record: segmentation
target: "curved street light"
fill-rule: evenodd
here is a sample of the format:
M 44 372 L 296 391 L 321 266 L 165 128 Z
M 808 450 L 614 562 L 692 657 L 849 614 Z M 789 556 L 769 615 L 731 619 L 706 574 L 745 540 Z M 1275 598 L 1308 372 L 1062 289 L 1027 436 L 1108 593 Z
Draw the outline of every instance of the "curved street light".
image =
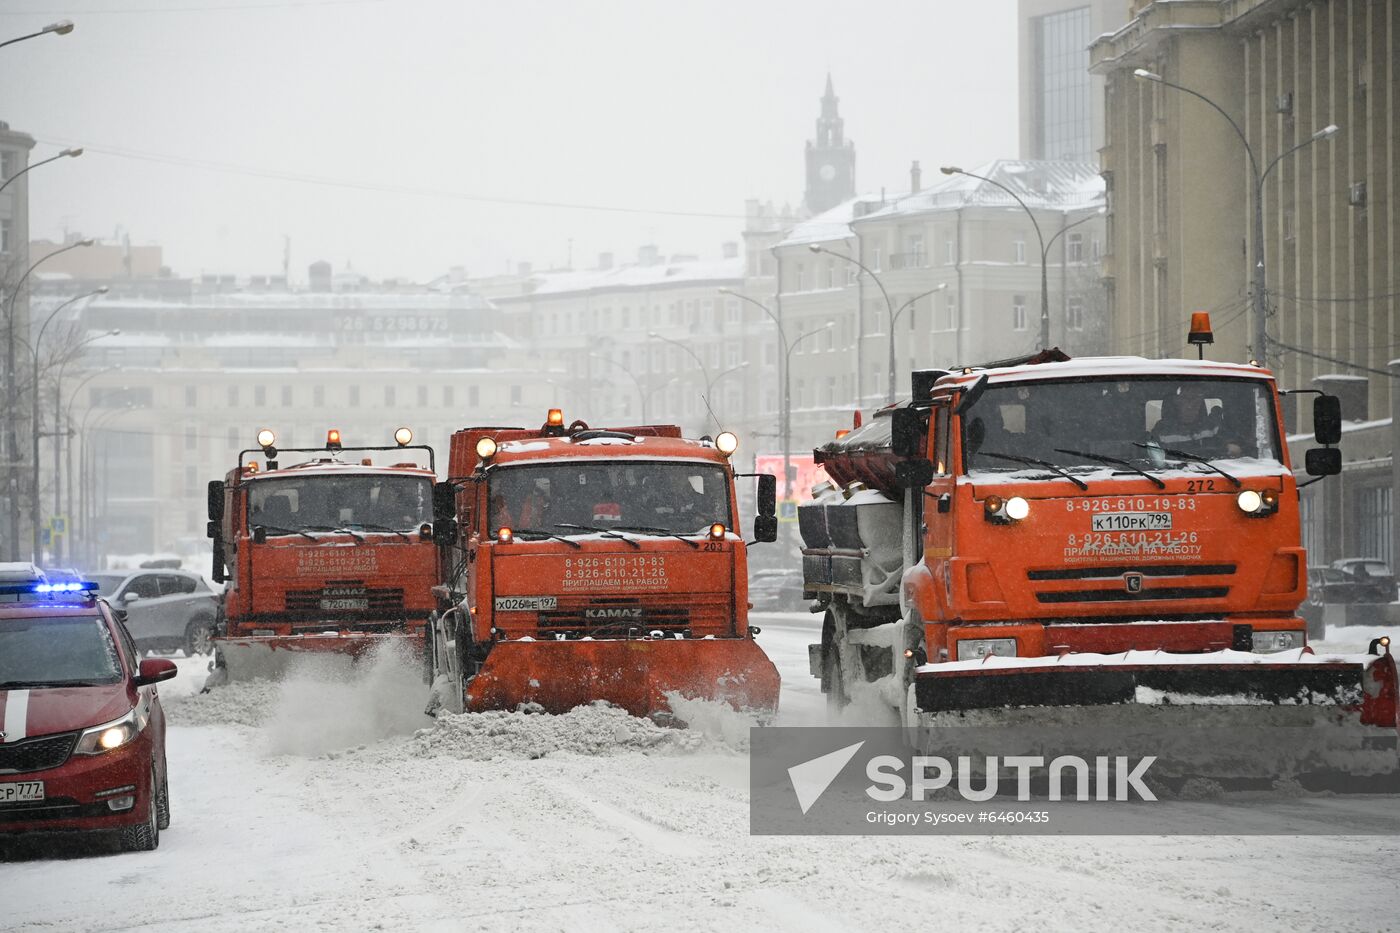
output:
M 855 257 L 830 250 L 817 243 L 810 243 L 807 249 L 816 254 L 824 254 L 839 258 L 851 263 L 867 274 L 875 283 L 879 289 L 885 302 L 890 330 L 889 365 L 887 397 L 887 403 L 894 403 L 896 395 L 896 373 L 895 350 L 893 335 L 894 319 L 897 313 L 894 307 L 891 297 L 877 274 Z M 856 393 L 859 397 L 859 386 Z
M 1255 256 L 1252 289 L 1252 351 L 1255 358 L 1267 364 L 1267 305 L 1265 293 L 1265 269 L 1264 226 L 1262 205 L 1264 184 L 1270 172 L 1286 157 L 1313 143 L 1335 137 L 1341 130 L 1336 124 L 1329 124 L 1276 157 L 1261 170 L 1257 156 L 1240 124 L 1215 102 L 1200 92 L 1167 80 L 1160 75 L 1143 68 L 1138 68 L 1132 73 L 1136 78 L 1153 82 L 1193 96 L 1208 105 L 1227 121 L 1238 137 L 1247 154 L 1254 181 L 1254 203 L 1252 236 Z
M 74 28 L 73 21 L 64 19 L 45 26 L 39 31 L 1 42 L 0 48 L 30 39 L 49 34 L 60 35 L 66 35 L 72 32 Z
M 63 150 L 57 154 L 48 158 L 28 164 L 13 175 L 0 182 L 0 193 L 13 181 L 26 174 L 34 169 L 62 158 L 77 158 L 83 154 L 84 148 L 76 147 Z

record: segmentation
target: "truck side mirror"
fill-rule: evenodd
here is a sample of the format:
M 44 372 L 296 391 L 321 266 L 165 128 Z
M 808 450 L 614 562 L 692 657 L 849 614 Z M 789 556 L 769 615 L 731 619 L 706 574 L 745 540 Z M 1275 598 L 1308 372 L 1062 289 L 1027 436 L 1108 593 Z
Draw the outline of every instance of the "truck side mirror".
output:
M 267 532 L 265 527 L 261 525 L 254 525 L 252 531 L 252 539 L 255 544 L 262 544 L 266 543 L 267 537 Z
M 900 457 L 917 457 L 923 454 L 923 442 L 925 438 L 925 424 L 920 412 L 911 408 L 898 408 L 891 415 L 891 441 L 893 454 Z
M 1313 404 L 1313 416 L 1315 440 L 1318 444 L 1331 445 L 1339 443 L 1342 437 L 1342 417 L 1340 399 L 1336 396 L 1323 394 L 1316 397 Z
M 223 481 L 215 480 L 209 482 L 207 488 L 207 507 L 209 522 L 214 523 L 221 522 L 224 516 L 224 497 L 225 487 Z
M 213 548 L 211 574 L 211 579 L 216 583 L 222 583 L 226 582 L 225 571 L 225 553 L 222 538 L 215 537 Z
M 448 518 L 435 521 L 432 530 L 432 539 L 435 544 L 442 546 L 453 544 L 457 538 L 458 527 L 455 519 Z
M 432 496 L 433 506 L 434 526 L 444 525 L 449 522 L 455 522 L 456 514 L 456 486 L 450 482 L 440 482 L 434 485 Z M 455 529 L 453 534 L 455 538 Z
M 760 474 L 757 478 L 756 509 L 758 517 L 775 517 L 777 496 L 776 487 L 776 477 L 771 474 Z
M 754 538 L 756 542 L 767 543 L 776 542 L 778 535 L 778 523 L 776 515 L 757 515 L 754 520 Z
M 934 475 L 933 464 L 929 459 L 912 459 L 896 462 L 895 467 L 895 475 L 896 483 L 899 487 L 908 489 L 925 487 L 931 483 Z
M 1307 449 L 1305 456 L 1305 469 L 1308 475 L 1320 477 L 1339 475 L 1342 471 L 1342 456 L 1339 448 L 1330 447 Z

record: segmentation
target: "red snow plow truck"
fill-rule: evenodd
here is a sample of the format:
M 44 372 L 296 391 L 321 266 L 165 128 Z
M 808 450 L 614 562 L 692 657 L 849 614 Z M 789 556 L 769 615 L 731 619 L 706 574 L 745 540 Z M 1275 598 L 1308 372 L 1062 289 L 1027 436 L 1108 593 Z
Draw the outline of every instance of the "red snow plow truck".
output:
M 1367 656 L 1314 653 L 1297 609 L 1305 594 L 1308 561 L 1300 540 L 1299 501 L 1273 375 L 1254 364 L 1127 358 L 1071 359 L 1053 350 L 999 365 L 914 373 L 912 401 L 884 408 L 868 423 L 815 451 L 832 482 L 799 508 L 805 589 L 825 611 L 821 644 L 810 645 L 810 663 L 832 705 L 872 694 L 900 712 L 908 725 L 1047 722 L 1337 726 L 1367 755 L 1361 771 L 1391 787 L 1396 774 L 1397 677 L 1387 638 L 1375 639 Z M 1341 416 L 1337 398 L 1321 395 L 1312 404 L 1318 447 L 1307 453 L 1306 472 L 1320 479 L 1340 471 Z
M 215 658 L 210 687 L 226 681 L 279 676 L 293 657 L 321 654 L 357 657 L 376 646 L 403 644 L 411 657 L 417 657 L 434 600 L 432 589 L 437 582 L 437 550 L 432 523 L 432 491 L 436 475 L 432 448 L 412 445 L 412 430 L 399 428 L 392 447 L 345 447 L 338 430 L 329 430 L 325 448 L 278 449 L 271 429 L 258 432 L 258 448 L 241 451 L 238 465 L 222 480 L 209 483 L 209 535 L 214 542 L 213 578 L 226 586 L 214 636 Z M 282 465 L 279 458 L 290 453 L 309 457 L 293 465 Z
M 430 707 L 454 711 L 519 708 L 559 712 L 602 699 L 640 716 L 668 717 L 675 697 L 722 701 L 736 708 L 772 713 L 778 704 L 779 678 L 776 668 L 756 643 L 747 616 L 746 544 L 740 530 L 731 457 L 738 444 L 733 433 L 688 440 L 672 425 L 594 429 L 579 421 L 566 426 L 558 408 L 539 429 L 473 427 L 452 436 L 448 481 L 438 486 L 435 525 L 452 531 L 443 550 L 439 613 L 429 631 L 426 662 L 434 683 Z M 776 536 L 774 476 L 759 476 L 754 538 L 772 542 Z

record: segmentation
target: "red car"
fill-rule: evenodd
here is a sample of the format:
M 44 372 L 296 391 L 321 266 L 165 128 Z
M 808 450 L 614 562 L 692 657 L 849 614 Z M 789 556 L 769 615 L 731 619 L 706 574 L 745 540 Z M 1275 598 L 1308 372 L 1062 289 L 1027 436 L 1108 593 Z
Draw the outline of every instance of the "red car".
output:
M 164 716 L 154 684 L 175 677 L 178 668 L 167 659 L 141 660 L 130 635 L 106 602 L 95 598 L 96 583 L 0 584 L 0 833 L 75 831 L 113 831 L 127 850 L 154 850 L 169 819 Z

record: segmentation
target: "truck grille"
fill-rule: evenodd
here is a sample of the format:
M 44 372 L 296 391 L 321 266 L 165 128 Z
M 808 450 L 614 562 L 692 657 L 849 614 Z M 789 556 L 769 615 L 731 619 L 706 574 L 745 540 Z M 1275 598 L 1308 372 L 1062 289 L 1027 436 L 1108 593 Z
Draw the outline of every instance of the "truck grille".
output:
M 660 605 L 638 599 L 601 598 L 572 601 L 561 599 L 558 609 L 540 611 L 538 618 L 539 630 L 550 633 L 603 633 L 610 637 L 626 635 L 630 630 L 677 632 L 695 629 L 710 633 L 729 630 L 731 626 L 728 596 L 724 594 L 685 595 L 682 602 L 669 602 Z
M 1141 590 L 1135 593 L 1120 589 L 1069 590 L 1036 593 L 1037 600 L 1042 603 L 1096 602 L 1126 602 L 1189 599 L 1221 599 L 1229 593 L 1229 587 L 1161 587 Z
M 288 612 L 299 614 L 349 613 L 374 617 L 401 616 L 404 608 L 404 592 L 402 588 L 377 587 L 366 587 L 363 581 L 330 581 L 321 588 L 302 590 L 289 590 L 286 595 L 286 608 Z
M 68 759 L 77 740 L 77 733 L 68 733 L 25 740 L 0 746 L 0 773 L 19 773 L 45 770 L 62 766 Z
M 1129 573 L 1136 573 L 1148 578 L 1155 577 L 1215 576 L 1235 574 L 1237 568 L 1236 564 L 1175 564 L 1176 565 L 1106 566 L 1029 570 L 1026 577 L 1032 581 L 1107 579 L 1120 578 Z

